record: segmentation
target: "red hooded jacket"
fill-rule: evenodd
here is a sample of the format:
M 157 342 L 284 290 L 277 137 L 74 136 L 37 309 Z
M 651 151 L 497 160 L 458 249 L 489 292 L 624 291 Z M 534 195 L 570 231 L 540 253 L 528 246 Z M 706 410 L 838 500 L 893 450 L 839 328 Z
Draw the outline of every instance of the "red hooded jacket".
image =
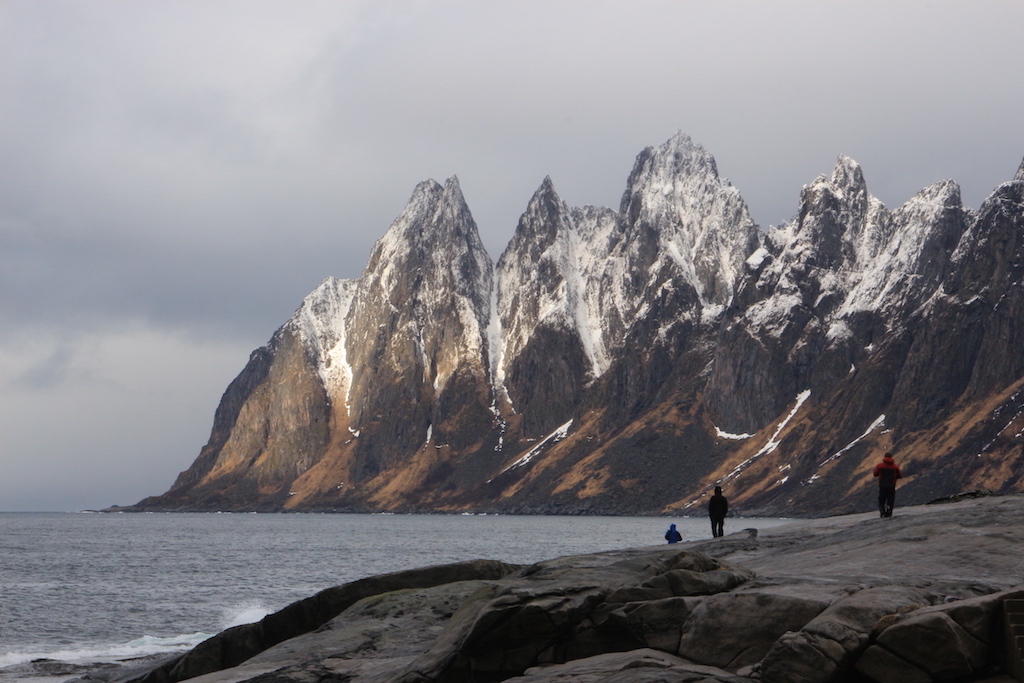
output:
M 881 463 L 876 466 L 873 473 L 874 477 L 879 478 L 879 485 L 883 487 L 895 487 L 896 481 L 902 477 L 901 469 L 895 463 L 893 457 L 889 455 L 885 455 Z

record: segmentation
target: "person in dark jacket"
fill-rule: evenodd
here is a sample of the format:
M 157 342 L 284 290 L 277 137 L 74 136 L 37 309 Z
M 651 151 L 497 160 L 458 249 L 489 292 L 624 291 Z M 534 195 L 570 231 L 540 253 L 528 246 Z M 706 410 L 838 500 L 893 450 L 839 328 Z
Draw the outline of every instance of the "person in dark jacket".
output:
M 677 543 L 681 541 L 682 537 L 680 533 L 677 529 L 675 524 L 673 523 L 665 534 L 665 538 L 669 544 Z
M 727 500 L 722 493 L 722 488 L 716 485 L 714 493 L 709 502 L 708 507 L 708 511 L 712 527 L 713 537 L 717 538 L 724 535 L 724 520 L 728 511 L 728 504 Z
M 892 453 L 887 452 L 880 463 L 874 468 L 873 475 L 879 482 L 879 495 L 878 500 L 880 516 L 884 518 L 891 517 L 894 506 L 896 486 L 896 481 L 902 477 L 901 469 L 896 464 Z

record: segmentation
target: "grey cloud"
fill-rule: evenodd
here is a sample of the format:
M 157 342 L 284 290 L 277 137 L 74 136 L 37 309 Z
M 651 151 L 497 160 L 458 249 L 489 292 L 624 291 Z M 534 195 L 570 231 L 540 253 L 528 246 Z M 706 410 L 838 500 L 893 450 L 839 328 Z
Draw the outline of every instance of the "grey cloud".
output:
M 30 365 L 18 376 L 14 377 L 14 385 L 19 389 L 31 390 L 50 389 L 66 384 L 70 378 L 75 357 L 75 349 L 69 345 L 61 345 L 46 357 Z

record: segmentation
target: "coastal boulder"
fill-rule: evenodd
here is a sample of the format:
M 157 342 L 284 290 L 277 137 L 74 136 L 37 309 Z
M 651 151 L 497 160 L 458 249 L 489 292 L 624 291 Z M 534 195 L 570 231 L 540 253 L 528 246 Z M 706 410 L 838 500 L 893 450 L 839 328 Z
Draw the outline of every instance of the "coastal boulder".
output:
M 193 680 L 197 683 L 232 683 L 255 680 L 279 683 L 304 683 L 310 681 L 390 681 L 402 673 L 407 664 L 431 646 L 455 611 L 474 593 L 491 585 L 490 581 L 456 581 L 434 587 L 401 589 L 367 597 L 357 602 L 322 627 L 269 648 L 238 666 L 208 674 Z
M 173 683 L 216 671 L 236 666 L 275 645 L 318 628 L 363 598 L 398 590 L 436 586 L 459 581 L 490 579 L 498 579 L 516 570 L 517 566 L 490 560 L 474 560 L 464 562 L 426 567 L 369 577 L 324 590 L 306 599 L 293 603 L 255 623 L 237 626 L 226 630 L 201 643 L 181 656 L 127 683 Z
M 947 679 L 966 677 L 980 670 L 987 660 L 987 649 L 983 643 L 970 635 L 945 612 L 933 612 L 925 614 L 914 614 L 885 630 L 879 637 L 877 644 L 933 676 L 940 676 Z
M 992 648 L 997 648 L 1001 646 L 999 639 L 1002 628 L 1002 604 L 1005 599 L 1019 599 L 1024 597 L 1024 587 L 1017 587 L 1011 590 L 997 592 L 923 608 L 914 613 L 915 616 L 925 615 L 934 612 L 943 612 L 974 638 Z
M 454 615 L 431 649 L 411 664 L 400 681 L 410 683 L 425 681 L 503 680 L 540 664 L 556 664 L 614 650 L 630 650 L 644 645 L 633 633 L 619 599 L 629 596 L 653 594 L 659 597 L 674 597 L 671 592 L 690 584 L 668 578 L 678 571 L 715 573 L 720 570 L 733 571 L 734 580 L 753 575 L 745 570 L 731 570 L 723 563 L 696 552 L 673 549 L 652 550 L 648 548 L 563 558 L 536 564 L 471 596 Z M 708 584 L 699 583 L 702 591 Z
M 700 663 L 733 670 L 759 662 L 766 654 L 779 637 L 789 631 L 799 630 L 828 606 L 828 602 L 816 597 L 801 597 L 764 589 L 724 593 L 707 598 L 690 613 L 683 625 L 683 632 L 678 648 L 679 655 Z
M 664 599 L 644 602 L 630 603 L 620 608 L 613 614 L 622 620 L 632 636 L 649 647 L 668 652 L 676 652 L 681 638 L 683 625 L 689 615 L 704 599 L 700 597 L 673 597 Z
M 1001 621 L 1003 600 L 1024 595 L 1020 588 L 1009 590 L 923 608 L 891 619 L 884 619 L 874 628 L 878 635 L 874 645 L 867 649 L 856 665 L 857 671 L 880 683 L 905 679 L 894 678 L 886 671 L 886 663 L 894 657 L 934 680 L 953 680 L 977 676 L 1002 665 Z
M 784 635 L 772 645 L 761 665 L 762 679 L 776 683 L 824 683 L 833 679 L 839 671 L 849 667 L 850 661 L 867 647 L 874 626 L 881 618 L 902 608 L 931 603 L 935 597 L 920 589 L 900 586 L 882 586 L 859 590 L 833 603 L 799 630 Z

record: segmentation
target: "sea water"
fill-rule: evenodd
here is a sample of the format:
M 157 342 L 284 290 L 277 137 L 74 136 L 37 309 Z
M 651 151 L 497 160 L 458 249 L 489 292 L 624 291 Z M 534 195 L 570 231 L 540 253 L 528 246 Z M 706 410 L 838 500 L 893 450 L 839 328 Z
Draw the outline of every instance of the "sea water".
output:
M 32 660 L 91 663 L 183 650 L 230 626 L 251 622 L 320 590 L 362 577 L 410 568 L 480 558 L 526 564 L 565 555 L 661 544 L 669 522 L 676 523 L 685 541 L 710 537 L 710 525 L 706 518 L 461 515 L 254 514 L 202 514 L 0 513 L 0 682 L 40 676 Z M 765 528 L 788 520 L 747 518 L 726 520 L 726 534 L 748 527 Z

